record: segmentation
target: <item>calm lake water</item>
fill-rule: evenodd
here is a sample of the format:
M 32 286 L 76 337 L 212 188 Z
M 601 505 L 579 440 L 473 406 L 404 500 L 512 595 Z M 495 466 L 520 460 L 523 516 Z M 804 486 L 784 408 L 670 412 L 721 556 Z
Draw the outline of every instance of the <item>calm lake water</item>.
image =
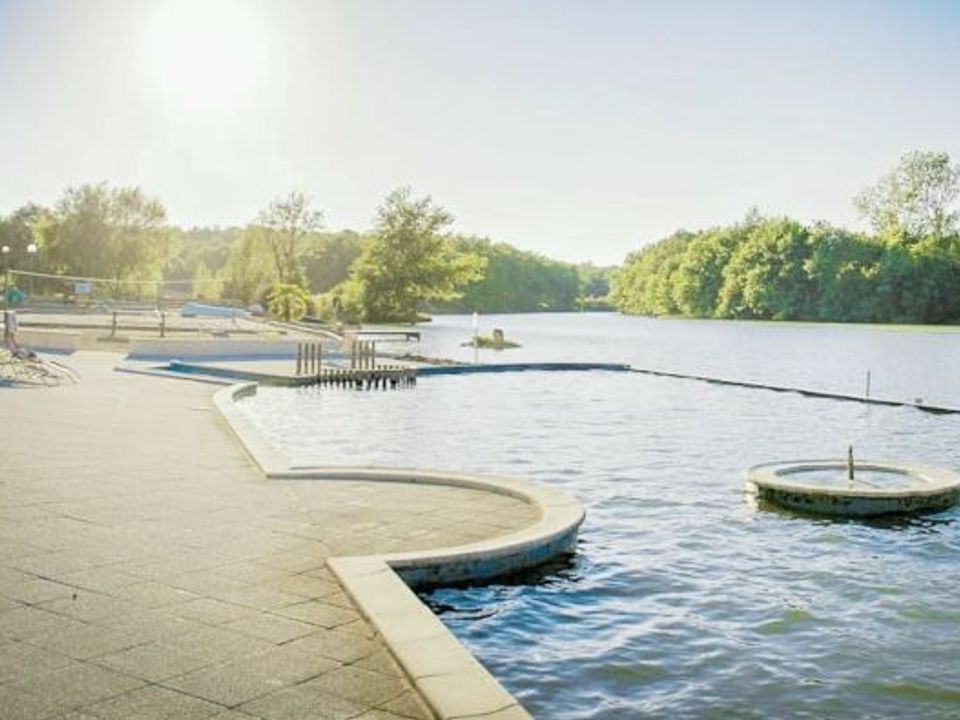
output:
M 842 457 L 851 442 L 859 455 L 960 467 L 960 417 L 928 415 L 911 408 L 885 408 L 632 374 L 532 373 L 423 379 L 414 390 L 363 393 L 267 388 L 243 405 L 261 428 L 297 464 L 374 464 L 446 468 L 524 476 L 574 492 L 589 509 L 576 556 L 525 579 L 479 587 L 436 590 L 424 596 L 447 624 L 538 719 L 659 717 L 760 718 L 960 717 L 960 573 L 958 511 L 875 523 L 816 520 L 754 507 L 744 493 L 744 470 L 755 463 L 810 457 Z M 525 347 L 505 352 L 481 351 L 481 361 L 597 360 L 860 393 L 867 367 L 872 370 L 873 394 L 960 405 L 957 371 L 960 333 L 895 328 L 651 320 L 603 314 L 481 317 L 482 332 L 499 327 Z M 424 328 L 421 353 L 469 359 L 470 317 L 440 317 Z

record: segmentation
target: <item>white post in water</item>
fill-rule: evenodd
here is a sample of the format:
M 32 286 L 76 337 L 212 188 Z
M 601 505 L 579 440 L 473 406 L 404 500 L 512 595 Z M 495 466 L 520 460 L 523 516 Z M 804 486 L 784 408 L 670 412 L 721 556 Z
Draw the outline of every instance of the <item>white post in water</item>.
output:
M 475 311 L 472 316 L 473 341 L 474 353 L 474 365 L 479 364 L 479 313 Z
M 866 382 L 865 397 L 868 398 L 870 397 L 871 383 L 871 373 L 870 369 L 867 369 L 866 374 Z

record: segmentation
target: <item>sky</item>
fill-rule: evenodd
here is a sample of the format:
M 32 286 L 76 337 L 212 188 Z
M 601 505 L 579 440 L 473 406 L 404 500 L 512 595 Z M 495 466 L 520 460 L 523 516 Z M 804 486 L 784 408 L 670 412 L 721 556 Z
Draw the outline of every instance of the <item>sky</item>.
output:
M 669 0 L 338 0 L 0 0 L 0 215 L 30 201 L 53 204 L 66 188 L 90 181 L 138 187 L 165 203 L 170 221 L 181 226 L 246 224 L 275 197 L 295 190 L 308 193 L 331 229 L 370 229 L 376 208 L 391 189 L 406 185 L 431 196 L 457 218 L 452 230 L 484 236 L 565 260 L 618 264 L 627 253 L 682 228 L 694 229 L 736 221 L 750 209 L 863 228 L 850 200 L 913 149 L 944 150 L 960 162 L 960 2 L 952 0 Z

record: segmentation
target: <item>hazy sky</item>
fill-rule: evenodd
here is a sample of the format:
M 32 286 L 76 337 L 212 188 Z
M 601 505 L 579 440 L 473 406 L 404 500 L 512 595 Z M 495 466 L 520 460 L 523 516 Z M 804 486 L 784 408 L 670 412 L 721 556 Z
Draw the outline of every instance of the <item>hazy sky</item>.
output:
M 177 224 L 245 224 L 274 196 L 296 188 L 312 196 L 332 228 L 368 228 L 375 208 L 390 189 L 407 183 L 447 208 L 458 218 L 454 227 L 566 259 L 618 263 L 628 251 L 682 227 L 691 229 L 738 219 L 753 205 L 769 212 L 857 225 L 850 198 L 912 149 L 943 149 L 960 161 L 960 2 L 853 0 L 651 2 L 495 0 L 0 0 L 0 214 L 30 200 L 52 204 L 65 186 L 99 180 L 140 187 L 163 201 Z

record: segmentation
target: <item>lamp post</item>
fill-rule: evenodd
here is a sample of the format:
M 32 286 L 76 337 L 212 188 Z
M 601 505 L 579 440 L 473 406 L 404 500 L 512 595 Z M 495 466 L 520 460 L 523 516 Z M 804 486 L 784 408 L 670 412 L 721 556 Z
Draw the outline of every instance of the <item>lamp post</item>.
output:
M 8 284 L 7 265 L 7 257 L 10 251 L 9 246 L 5 245 L 0 248 L 0 257 L 2 257 L 3 292 L 3 298 L 4 310 L 7 309 Z
M 35 260 L 37 252 L 37 245 L 31 242 L 26 248 L 30 261 L 30 270 L 31 274 L 29 279 L 29 283 L 28 287 L 31 300 L 33 299 L 34 279 L 33 273 L 35 272 Z

